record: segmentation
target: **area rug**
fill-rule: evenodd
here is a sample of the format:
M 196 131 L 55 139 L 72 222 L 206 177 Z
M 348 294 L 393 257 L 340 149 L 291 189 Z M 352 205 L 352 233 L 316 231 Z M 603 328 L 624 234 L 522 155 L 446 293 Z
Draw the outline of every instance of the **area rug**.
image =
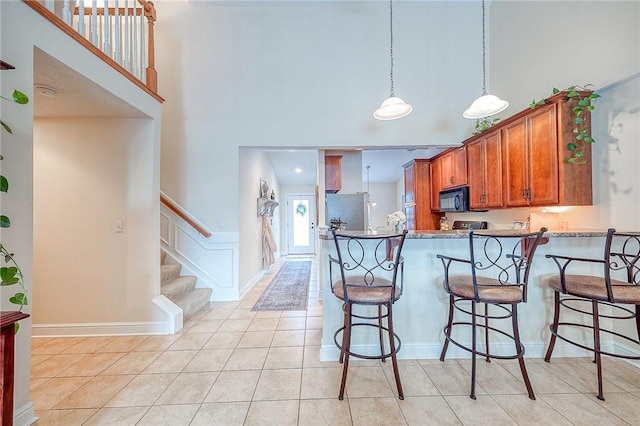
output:
M 275 276 L 253 307 L 251 311 L 306 310 L 307 308 L 308 294 L 311 266 L 311 261 L 286 261 Z

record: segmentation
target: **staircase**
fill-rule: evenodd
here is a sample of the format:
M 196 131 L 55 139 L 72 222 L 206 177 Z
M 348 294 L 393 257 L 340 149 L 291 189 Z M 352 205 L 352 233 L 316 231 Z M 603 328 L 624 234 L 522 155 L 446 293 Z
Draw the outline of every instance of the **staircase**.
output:
M 212 288 L 195 288 L 197 277 L 193 276 L 181 276 L 182 265 L 179 263 L 166 263 L 167 256 L 165 251 L 161 250 L 161 294 L 168 298 L 182 309 L 183 313 L 183 321 L 186 321 L 197 312 L 208 306 L 212 292 Z

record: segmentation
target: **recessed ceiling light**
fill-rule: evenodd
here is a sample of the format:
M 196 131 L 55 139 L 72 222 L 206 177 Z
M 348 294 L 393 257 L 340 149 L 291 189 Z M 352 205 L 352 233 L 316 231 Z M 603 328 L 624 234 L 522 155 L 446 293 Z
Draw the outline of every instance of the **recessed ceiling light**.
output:
M 36 84 L 35 86 L 36 92 L 45 96 L 52 97 L 58 95 L 58 90 L 53 87 L 47 85 L 41 84 Z
M 301 173 L 302 172 L 301 168 L 296 168 L 295 171 L 297 173 Z

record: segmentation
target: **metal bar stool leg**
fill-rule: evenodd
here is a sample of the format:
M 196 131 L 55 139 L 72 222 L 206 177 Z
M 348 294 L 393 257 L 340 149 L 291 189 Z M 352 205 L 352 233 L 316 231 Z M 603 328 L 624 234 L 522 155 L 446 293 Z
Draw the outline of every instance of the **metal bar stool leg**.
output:
M 394 335 L 392 313 L 392 304 L 386 305 L 387 309 L 387 316 L 388 334 L 390 345 L 390 351 L 391 355 L 394 374 L 395 379 L 398 391 L 398 396 L 400 400 L 404 400 L 404 395 L 399 373 L 396 352 L 395 340 Z
M 640 340 L 640 305 L 636 305 L 635 310 L 635 316 L 636 326 L 639 342 Z
M 343 371 L 340 389 L 339 394 L 339 400 L 343 400 L 345 388 L 350 354 L 349 356 L 350 348 L 352 321 L 352 303 L 347 303 L 345 307 L 346 311 L 345 322 L 346 320 L 345 327 L 343 337 L 343 351 L 344 355 L 343 366 Z
M 518 359 L 519 364 L 525 385 L 527 389 L 528 395 L 531 400 L 536 400 L 532 387 L 526 368 L 524 358 L 523 347 L 521 343 L 519 333 L 519 329 L 517 317 L 517 304 L 512 304 L 512 321 L 514 338 L 516 350 L 516 353 L 519 354 Z
M 343 331 L 341 350 L 339 361 L 342 365 L 344 359 L 345 353 L 345 345 L 344 347 L 345 339 L 346 325 L 348 322 L 348 317 L 346 304 L 343 304 L 343 326 L 344 324 L 345 328 Z
M 476 371 L 476 313 L 476 302 L 472 300 L 471 302 L 472 310 L 471 318 L 472 326 L 471 325 L 472 331 L 472 357 L 471 380 L 471 387 L 470 398 L 474 400 L 476 399 L 475 391 Z
M 487 363 L 491 363 L 490 357 L 487 355 L 490 353 L 489 344 L 489 324 L 488 303 L 484 303 L 484 317 L 485 339 L 485 353 L 487 354 L 486 359 L 485 359 Z
M 383 333 L 382 309 L 382 305 L 378 305 L 378 325 L 379 337 L 380 351 L 382 357 L 384 354 Z M 380 360 L 383 362 L 386 362 L 386 359 L 384 357 Z
M 445 337 L 441 354 L 440 361 L 444 361 L 445 357 L 448 347 L 449 342 L 448 338 L 451 334 L 451 330 L 454 314 L 454 296 L 449 294 L 449 313 L 447 325 L 445 326 L 444 331 Z
M 601 355 L 599 325 L 599 320 L 598 301 L 594 300 L 592 301 L 593 313 L 593 321 L 594 343 L 594 356 L 597 370 L 598 388 L 598 392 L 597 399 L 604 401 L 605 399 L 603 395 L 602 372 L 601 359 Z
M 558 326 L 560 311 L 560 293 L 556 291 L 554 293 L 554 313 L 553 322 L 550 327 L 551 332 L 551 336 L 549 345 L 548 349 L 544 358 L 545 362 L 549 362 L 555 345 L 556 339 L 556 334 L 558 330 Z

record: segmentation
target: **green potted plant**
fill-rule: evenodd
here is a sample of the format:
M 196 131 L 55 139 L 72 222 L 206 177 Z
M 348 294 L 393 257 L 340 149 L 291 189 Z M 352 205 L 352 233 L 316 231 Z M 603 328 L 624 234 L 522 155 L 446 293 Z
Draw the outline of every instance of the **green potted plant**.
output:
M 28 300 L 26 294 L 27 290 L 24 281 L 24 277 L 20 268 L 14 257 L 14 254 L 5 245 L 0 243 L 0 255 L 3 259 L 4 263 L 0 270 L 0 287 L 17 285 L 21 288 L 14 295 L 9 298 L 9 302 L 18 306 L 21 312 L 24 306 L 28 304 Z M 14 90 L 12 99 L 0 95 L 2 99 L 22 105 L 28 103 L 29 99 L 25 94 L 17 90 Z M 9 181 L 5 176 L 0 174 L 0 192 L 7 193 L 9 190 Z M 11 224 L 9 217 L 0 213 L 0 228 L 9 228 Z M 7 123 L 0 119 L 0 124 L 3 129 L 11 135 L 13 131 Z M 15 326 L 17 331 L 19 326 L 16 321 Z M 0 155 L 0 160 L 4 160 L 4 156 Z
M 595 143 L 590 131 L 588 120 L 584 118 L 586 113 L 594 110 L 593 101 L 601 96 L 589 88 L 593 85 L 585 85 L 584 87 L 573 85 L 562 91 L 554 87 L 552 94 L 555 95 L 561 92 L 567 92 L 567 102 L 574 105 L 572 110 L 574 114 L 573 121 L 574 125 L 573 132 L 575 136 L 574 141 L 567 143 L 567 148 L 572 155 L 564 161 L 573 164 L 585 164 L 588 162 L 583 159 L 584 154 L 585 143 Z M 532 109 L 545 104 L 545 99 L 539 101 L 533 100 L 529 106 Z

